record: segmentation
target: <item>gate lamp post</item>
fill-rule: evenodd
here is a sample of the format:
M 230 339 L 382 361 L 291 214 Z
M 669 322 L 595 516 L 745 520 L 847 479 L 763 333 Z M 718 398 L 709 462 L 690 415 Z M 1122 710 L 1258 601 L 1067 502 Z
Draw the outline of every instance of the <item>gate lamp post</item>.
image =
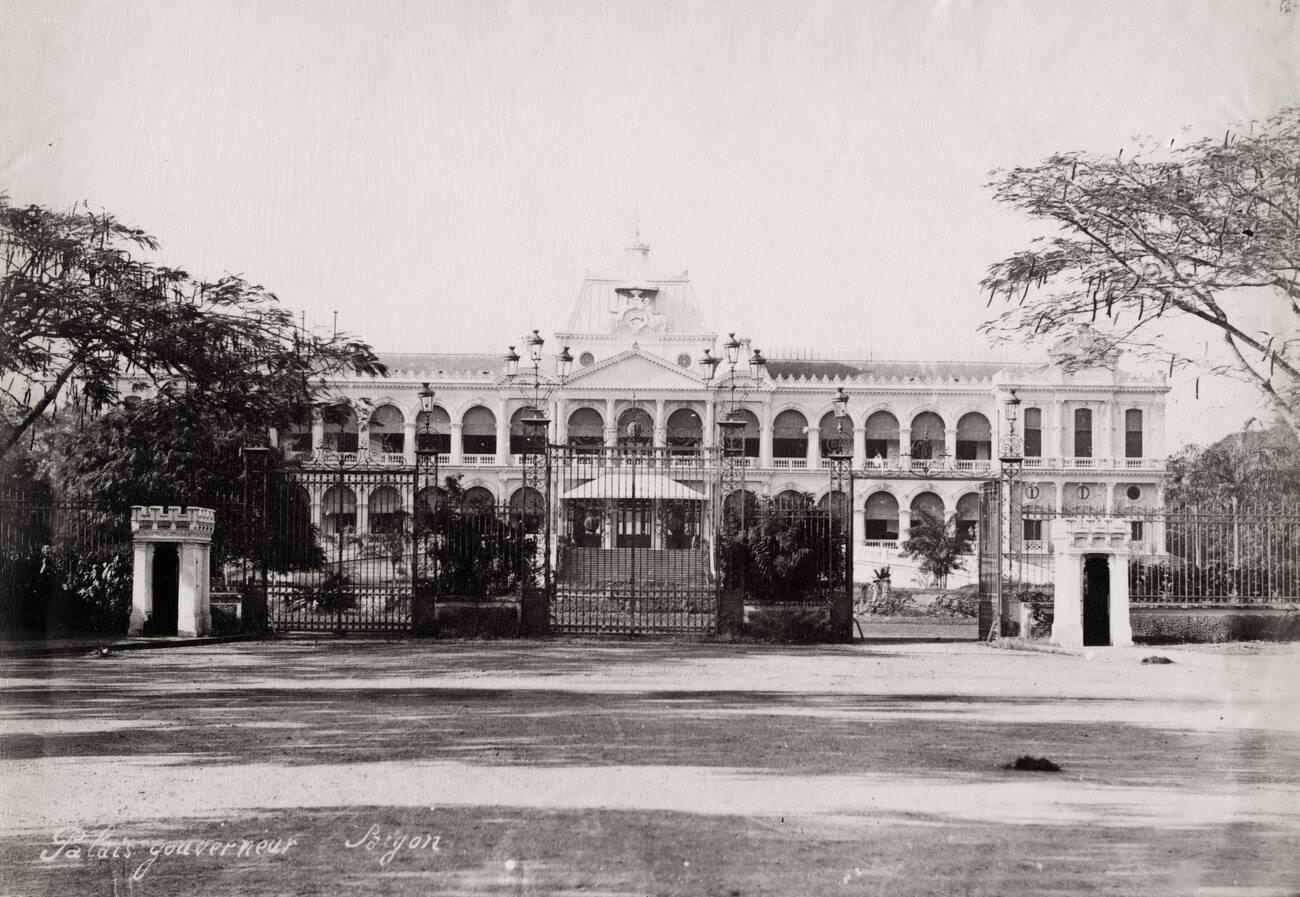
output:
M 419 510 L 419 498 L 422 467 L 426 465 L 426 456 L 433 455 L 433 481 L 434 485 L 433 502 L 430 517 L 436 520 L 438 487 L 438 452 L 430 447 L 430 426 L 434 406 L 435 392 L 428 382 L 423 382 L 418 394 L 420 410 L 424 418 L 422 439 L 417 439 L 415 472 L 413 484 L 412 505 L 414 512 L 412 519 L 412 594 L 414 595 L 418 582 L 420 517 Z
M 836 419 L 836 436 L 828 442 L 827 460 L 831 462 L 831 495 L 841 494 L 845 500 L 845 519 L 843 526 L 845 542 L 844 565 L 845 586 L 850 606 L 852 602 L 853 578 L 853 537 L 852 528 L 854 496 L 851 465 L 852 461 L 852 434 L 845 434 L 845 422 L 849 419 L 847 411 L 849 396 L 841 385 L 832 401 L 833 409 Z M 827 498 L 831 505 L 831 525 L 833 534 L 836 515 L 836 498 Z M 832 558 L 832 580 L 836 573 L 834 563 L 840 559 L 839 551 L 834 551 Z
M 999 446 L 999 458 L 1006 481 L 1008 534 L 1012 558 L 1016 564 L 1017 586 L 1022 589 L 1023 565 L 1021 555 L 1023 525 L 1020 520 L 1020 504 L 1016 486 L 1023 461 L 1023 443 L 1017 427 L 1021 402 L 1013 387 L 1003 405 L 1003 417 L 1006 424 L 1006 430 Z M 998 611 L 993 630 L 999 638 L 1003 635 L 1006 601 L 1005 592 L 999 583 L 998 594 Z M 1002 559 L 998 558 L 999 580 L 1002 572 Z

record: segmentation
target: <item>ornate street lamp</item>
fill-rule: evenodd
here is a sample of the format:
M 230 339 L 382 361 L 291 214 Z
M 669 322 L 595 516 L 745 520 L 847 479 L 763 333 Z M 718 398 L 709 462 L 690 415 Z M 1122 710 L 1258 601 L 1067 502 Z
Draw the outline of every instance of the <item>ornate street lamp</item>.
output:
M 999 447 L 999 458 L 1005 481 L 1007 520 L 1010 554 L 1016 567 L 1017 587 L 1022 587 L 1023 565 L 1021 553 L 1023 533 L 1020 496 L 1017 489 L 1017 481 L 1023 462 L 1023 442 L 1017 428 L 1021 402 L 1014 389 L 1010 389 L 1009 394 L 1003 405 L 1003 419 L 1006 425 Z M 1006 615 L 1006 591 L 999 582 L 997 591 L 998 605 L 995 620 L 990 630 L 990 638 L 1003 636 L 1004 619 Z M 1001 579 L 1003 565 L 1000 557 L 996 565 Z
M 412 593 L 414 594 L 418 583 L 420 515 L 419 500 L 422 467 L 427 463 L 427 456 L 433 455 L 433 503 L 430 514 L 431 520 L 436 521 L 438 494 L 438 452 L 430 446 L 430 429 L 432 414 L 434 409 L 435 391 L 428 382 L 423 382 L 418 394 L 420 408 L 424 419 L 423 424 L 422 439 L 417 439 L 415 468 L 412 497 L 412 506 L 415 512 L 412 519 Z
M 540 364 L 544 344 L 544 340 L 537 329 L 534 329 L 530 335 L 525 340 L 525 345 L 531 360 L 535 366 Z
M 738 362 L 741 344 L 737 339 L 734 332 L 730 332 L 728 340 L 723 345 L 726 361 L 733 369 Z
M 515 346 L 512 345 L 508 347 L 508 351 L 504 357 L 505 365 L 505 374 L 507 378 L 514 378 L 518 373 L 518 367 L 520 359 L 519 355 L 515 350 Z
M 847 410 L 849 396 L 841 385 L 832 400 L 833 412 L 836 418 L 836 436 L 827 442 L 829 450 L 827 457 L 831 467 L 831 480 L 828 500 L 831 504 L 832 533 L 841 532 L 843 541 L 843 556 L 838 549 L 832 553 L 832 581 L 837 580 L 836 562 L 843 558 L 843 584 L 846 590 L 848 604 L 852 605 L 853 573 L 853 535 L 852 528 L 854 499 L 852 472 L 852 431 L 846 432 L 846 422 L 850 421 Z M 837 521 L 836 495 L 843 496 L 843 520 Z M 835 526 L 836 522 L 840 522 L 840 528 Z

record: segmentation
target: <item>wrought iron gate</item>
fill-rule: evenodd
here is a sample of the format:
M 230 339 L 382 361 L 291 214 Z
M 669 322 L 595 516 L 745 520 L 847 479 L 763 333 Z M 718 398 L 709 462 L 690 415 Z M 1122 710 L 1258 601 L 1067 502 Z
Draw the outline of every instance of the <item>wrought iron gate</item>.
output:
M 711 633 L 716 627 L 717 583 L 712 552 L 718 472 L 713 450 L 684 450 L 633 445 L 595 448 L 551 446 L 551 511 L 556 542 L 554 581 L 548 605 L 551 630 L 562 633 L 637 634 L 648 633 Z
M 243 503 L 240 542 L 245 549 L 223 553 L 224 581 L 251 583 L 264 594 L 269 627 L 285 631 L 404 632 L 412 630 L 414 597 L 425 596 L 431 601 L 482 603 L 517 598 L 542 582 L 545 504 L 539 491 L 519 490 L 510 504 L 498 504 L 483 490 L 462 489 L 453 478 L 435 486 L 435 476 L 426 468 L 385 470 L 340 464 L 334 471 L 326 467 L 249 470 Z

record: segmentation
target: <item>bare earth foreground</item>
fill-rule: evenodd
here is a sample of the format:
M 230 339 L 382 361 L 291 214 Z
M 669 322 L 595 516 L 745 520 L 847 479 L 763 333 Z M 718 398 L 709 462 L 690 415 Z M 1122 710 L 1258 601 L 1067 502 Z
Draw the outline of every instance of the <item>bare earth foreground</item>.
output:
M 1103 651 L 1091 657 L 999 650 L 976 644 L 785 648 L 666 642 L 437 643 L 321 640 L 132 652 L 106 657 L 0 661 L 0 893 L 53 895 L 470 894 L 894 895 L 951 894 L 1295 895 L 1300 892 L 1300 650 L 1296 648 Z M 1049 757 L 1063 767 L 1060 773 L 1011 772 L 999 767 L 1023 753 Z M 1172 665 L 1140 665 L 1148 653 L 1169 656 Z

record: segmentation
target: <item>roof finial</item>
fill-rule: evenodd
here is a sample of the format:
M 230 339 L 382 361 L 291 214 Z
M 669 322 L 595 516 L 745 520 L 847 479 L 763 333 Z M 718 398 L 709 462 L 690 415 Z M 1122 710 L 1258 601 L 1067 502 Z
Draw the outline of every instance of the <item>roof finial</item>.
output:
M 627 248 L 630 253 L 639 253 L 644 260 L 648 256 L 650 246 L 642 240 L 640 229 L 639 210 L 639 201 L 637 207 L 634 213 L 634 231 L 633 242 Z

